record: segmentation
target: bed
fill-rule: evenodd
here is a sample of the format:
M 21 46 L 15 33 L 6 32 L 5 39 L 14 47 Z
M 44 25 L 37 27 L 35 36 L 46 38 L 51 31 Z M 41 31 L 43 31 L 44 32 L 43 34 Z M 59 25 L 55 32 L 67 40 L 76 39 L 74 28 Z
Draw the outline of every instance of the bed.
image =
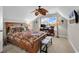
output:
M 16 27 L 11 26 L 9 32 L 7 34 L 7 40 L 8 42 L 17 46 L 31 53 L 35 53 L 38 52 L 38 51 L 40 47 L 40 40 L 41 40 L 46 37 L 47 34 L 43 32 L 38 32 L 28 31 L 30 30 L 26 31 L 22 31 L 22 29 L 23 28 L 19 27 L 14 26 Z

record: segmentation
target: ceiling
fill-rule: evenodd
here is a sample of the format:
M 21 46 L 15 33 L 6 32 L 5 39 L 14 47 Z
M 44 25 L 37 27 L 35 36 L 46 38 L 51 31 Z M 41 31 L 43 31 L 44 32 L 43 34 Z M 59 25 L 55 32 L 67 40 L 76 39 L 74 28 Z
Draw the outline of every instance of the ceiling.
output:
M 33 11 L 37 8 L 39 7 L 35 6 L 6 6 L 4 7 L 3 8 L 3 15 L 4 21 L 21 21 L 19 22 L 25 21 L 23 22 L 27 21 L 30 21 L 35 19 L 36 17 L 32 11 Z M 70 13 L 75 9 L 75 10 L 79 10 L 79 7 L 77 6 L 67 6 L 69 7 L 65 6 L 44 6 L 42 7 L 48 10 L 48 14 L 54 14 L 58 12 L 60 15 L 66 18 L 68 18 Z

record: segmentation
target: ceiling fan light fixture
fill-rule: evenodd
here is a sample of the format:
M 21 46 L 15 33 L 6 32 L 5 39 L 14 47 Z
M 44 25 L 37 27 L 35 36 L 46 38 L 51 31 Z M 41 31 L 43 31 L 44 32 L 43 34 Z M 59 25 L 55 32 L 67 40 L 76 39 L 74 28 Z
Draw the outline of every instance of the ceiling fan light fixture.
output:
M 39 14 L 39 12 L 35 12 L 35 15 L 38 16 Z
M 34 10 L 36 16 L 38 16 L 40 14 L 45 16 L 48 12 L 46 9 L 42 8 L 40 7 L 42 6 L 38 6 L 38 7 L 39 8 Z

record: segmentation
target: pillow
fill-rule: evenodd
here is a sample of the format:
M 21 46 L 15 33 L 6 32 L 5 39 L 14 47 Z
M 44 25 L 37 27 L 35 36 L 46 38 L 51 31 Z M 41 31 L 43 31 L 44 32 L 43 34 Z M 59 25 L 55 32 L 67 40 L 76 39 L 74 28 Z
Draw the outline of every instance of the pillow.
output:
M 25 31 L 27 32 L 22 32 L 22 33 L 24 37 L 28 37 L 28 38 L 32 36 L 30 31 Z

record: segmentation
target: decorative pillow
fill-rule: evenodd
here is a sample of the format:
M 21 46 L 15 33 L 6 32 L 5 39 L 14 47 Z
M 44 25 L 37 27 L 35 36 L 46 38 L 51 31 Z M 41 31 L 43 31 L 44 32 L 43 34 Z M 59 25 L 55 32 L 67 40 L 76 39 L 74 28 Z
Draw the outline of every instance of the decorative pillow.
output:
M 26 37 L 30 38 L 32 36 L 30 31 L 25 31 L 27 32 L 22 32 L 23 36 Z

